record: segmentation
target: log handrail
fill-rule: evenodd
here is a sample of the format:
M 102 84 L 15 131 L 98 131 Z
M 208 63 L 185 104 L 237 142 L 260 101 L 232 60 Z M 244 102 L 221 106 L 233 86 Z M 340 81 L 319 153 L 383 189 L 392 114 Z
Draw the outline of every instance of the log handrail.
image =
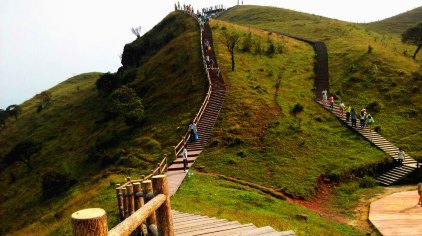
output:
M 73 213 L 71 218 L 73 233 L 74 236 L 96 235 L 101 236 L 126 236 L 130 235 L 136 230 L 140 230 L 144 228 L 143 224 L 146 220 L 149 231 L 152 235 L 169 236 L 174 236 L 174 231 L 167 176 L 165 175 L 156 175 L 150 180 L 144 181 L 143 184 L 150 187 L 145 187 L 147 193 L 143 197 L 146 204 L 142 206 L 141 194 L 138 194 L 141 189 L 139 184 L 129 185 L 126 191 L 130 189 L 132 193 L 127 193 L 125 197 L 136 196 L 135 200 L 127 199 L 128 204 L 131 210 L 128 214 L 126 219 L 108 231 L 106 212 L 102 209 L 98 208 L 88 209 L 84 209 Z M 152 217 L 153 220 L 148 220 Z

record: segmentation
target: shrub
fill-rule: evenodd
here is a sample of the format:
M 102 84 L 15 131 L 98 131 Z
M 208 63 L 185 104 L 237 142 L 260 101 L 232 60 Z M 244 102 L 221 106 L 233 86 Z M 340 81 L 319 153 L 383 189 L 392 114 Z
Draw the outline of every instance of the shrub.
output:
M 378 133 L 381 132 L 381 127 L 380 126 L 376 126 L 374 129 L 374 131 Z
M 266 52 L 267 55 L 271 57 L 274 55 L 276 50 L 274 45 L 273 42 L 270 41 L 269 46 Z
M 364 176 L 363 178 L 359 179 L 359 187 L 362 188 L 369 188 L 374 187 L 378 185 L 378 182 L 373 178 L 369 176 Z
M 242 47 L 242 51 L 245 52 L 250 52 L 252 47 L 253 42 L 252 39 L 250 31 L 249 34 L 247 36 L 243 37 Z
M 126 86 L 122 86 L 122 87 L 114 91 L 110 96 L 110 111 L 117 113 L 121 115 L 126 118 L 126 122 L 131 125 L 135 125 L 141 122 L 144 118 L 144 108 L 141 99 L 137 95 L 134 90 Z
M 367 53 L 369 54 L 372 53 L 373 49 L 374 48 L 370 45 L 368 45 L 368 49 Z
M 42 185 L 43 195 L 42 195 L 44 199 L 48 199 L 61 194 L 61 193 L 65 192 L 73 185 L 77 182 L 76 180 L 72 179 L 68 176 L 67 175 L 52 171 L 48 172 L 42 176 Z
M 367 105 L 367 109 L 373 113 L 377 113 L 380 112 L 383 107 L 384 106 L 380 103 L 376 101 L 374 102 L 372 102 Z
M 298 113 L 302 112 L 304 108 L 301 104 L 297 103 L 296 103 L 292 110 L 292 113 L 295 115 Z
M 98 91 L 104 95 L 108 95 L 109 94 L 113 91 L 121 86 L 121 82 L 119 77 L 117 74 L 108 72 L 101 75 L 101 76 L 96 82 L 96 87 Z
M 255 40 L 254 42 L 255 50 L 255 54 L 261 54 L 262 50 L 261 45 L 261 41 L 259 40 Z

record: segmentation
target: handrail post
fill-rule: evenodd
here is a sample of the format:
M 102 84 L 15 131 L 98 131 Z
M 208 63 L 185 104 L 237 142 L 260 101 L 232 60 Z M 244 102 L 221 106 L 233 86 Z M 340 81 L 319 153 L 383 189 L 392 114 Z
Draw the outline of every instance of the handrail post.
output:
M 83 236 L 87 235 L 98 236 L 108 236 L 107 215 L 104 209 L 98 208 L 88 208 L 90 209 L 85 209 L 74 212 L 71 216 L 72 232 L 73 230 L 72 236 Z
M 174 155 L 174 159 L 177 159 L 177 153 L 176 146 L 173 146 Z
M 125 186 L 123 189 L 122 187 L 123 205 L 123 214 L 124 218 L 127 218 L 129 216 L 128 211 L 128 207 L 127 194 L 127 190 Z
M 166 166 L 165 171 L 166 173 L 168 170 L 168 161 L 167 154 L 164 154 L 165 162 Z
M 142 182 L 143 187 L 144 199 L 144 203 L 146 204 L 154 196 L 153 191 L 152 182 L 151 180 L 147 180 Z M 156 225 L 156 216 L 155 212 L 148 217 L 146 221 L 147 223 L 148 235 L 150 235 L 151 234 L 150 229 L 150 225 Z
M 124 215 L 123 198 L 123 191 L 120 187 L 120 184 L 116 184 L 116 191 L 118 203 L 119 213 L 120 222 L 121 221 L 124 219 Z
M 133 183 L 134 194 L 135 210 L 136 211 L 142 207 L 143 205 L 142 198 L 142 194 L 141 183 L 137 182 L 135 183 Z M 138 227 L 139 235 L 144 232 L 144 224 L 143 223 Z
M 170 200 L 170 196 L 168 186 L 167 175 L 158 175 L 153 177 L 152 176 L 152 181 L 154 192 L 154 194 L 164 194 L 166 197 L 166 201 L 158 208 L 156 212 L 157 216 L 157 222 L 158 234 L 161 236 L 174 236 L 174 230 L 172 216 Z
M 134 196 L 133 185 L 130 185 L 126 186 L 127 191 L 128 203 L 128 212 L 129 216 L 133 214 L 135 211 Z

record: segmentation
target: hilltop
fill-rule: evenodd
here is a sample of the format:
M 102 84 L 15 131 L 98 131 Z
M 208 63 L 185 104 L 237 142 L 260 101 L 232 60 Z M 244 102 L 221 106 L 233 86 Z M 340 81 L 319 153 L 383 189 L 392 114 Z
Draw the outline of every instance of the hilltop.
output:
M 22 113 L 17 120 L 9 119 L 6 128 L 0 130 L 0 156 L 4 157 L 18 144 L 27 140 L 41 144 L 41 149 L 31 158 L 32 172 L 18 161 L 0 169 L 1 184 L 0 205 L 0 234 L 10 233 L 14 235 L 30 234 L 45 235 L 59 235 L 70 234 L 69 215 L 78 209 L 90 207 L 102 207 L 110 213 L 108 219 L 111 226 L 117 223 L 114 183 L 121 183 L 126 175 L 138 176 L 149 173 L 150 169 L 166 154 L 171 154 L 171 147 L 185 131 L 187 126 L 198 110 L 206 92 L 206 78 L 201 66 L 198 25 L 193 18 L 182 13 L 171 13 L 150 31 L 125 46 L 122 58 L 122 66 L 117 73 L 106 74 L 118 87 L 124 84 L 135 92 L 142 100 L 145 116 L 141 124 L 131 124 L 123 117 L 109 110 L 112 106 L 110 97 L 97 91 L 96 81 L 105 75 L 101 73 L 87 73 L 73 77 L 48 90 L 52 98 L 49 106 L 37 111 L 40 100 L 39 95 L 21 104 Z M 66 189 L 55 188 L 59 194 L 48 199 L 43 196 L 42 182 L 46 173 L 62 173 L 71 185 Z M 57 182 L 62 177 L 56 177 Z
M 418 7 L 411 10 L 389 18 L 374 22 L 366 24 L 362 24 L 362 26 L 369 30 L 377 32 L 383 34 L 393 34 L 400 35 L 408 28 L 414 25 L 422 20 L 422 7 Z

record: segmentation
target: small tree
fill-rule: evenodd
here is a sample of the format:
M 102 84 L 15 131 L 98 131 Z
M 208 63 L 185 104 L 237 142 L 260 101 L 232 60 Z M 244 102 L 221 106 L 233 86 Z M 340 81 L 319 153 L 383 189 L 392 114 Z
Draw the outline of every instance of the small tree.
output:
M 242 45 L 242 51 L 246 52 L 250 52 L 251 50 L 251 49 L 253 42 L 251 34 L 251 32 L 249 32 L 244 38 L 243 36 Z
M 139 98 L 134 90 L 126 86 L 122 86 L 121 88 L 117 89 L 110 95 L 111 101 L 111 106 L 112 112 L 118 113 L 122 115 L 126 118 L 127 123 L 132 124 L 140 123 L 144 117 L 144 109 L 141 98 Z
M 232 71 L 236 70 L 235 69 L 235 68 L 234 49 L 239 42 L 240 40 L 240 36 L 236 33 L 235 32 L 227 33 L 227 31 L 223 31 L 222 36 L 222 41 L 226 46 L 231 56 L 232 67 Z
M 19 105 L 11 105 L 6 108 L 6 113 L 7 113 L 9 117 L 10 117 L 14 116 L 17 121 L 19 114 L 20 116 L 21 110 L 21 109 Z
M 140 36 L 141 34 L 141 26 L 133 28 L 132 27 L 131 32 L 138 38 L 142 37 Z
M 16 162 L 21 162 L 25 164 L 26 164 L 30 171 L 33 169 L 30 162 L 31 161 L 31 157 L 38 152 L 41 148 L 41 144 L 32 142 L 33 141 L 24 141 L 20 143 L 19 143 L 14 147 L 12 149 L 5 157 L 4 159 L 6 163 L 6 164 L 10 165 Z
M 421 22 L 417 24 L 417 25 L 407 29 L 401 36 L 402 38 L 402 42 L 405 43 L 417 46 L 416 50 L 413 55 L 412 58 L 415 59 L 417 54 L 422 46 L 422 22 Z
M 104 95 L 108 95 L 113 91 L 119 87 L 120 87 L 121 83 L 121 81 L 118 75 L 108 72 L 103 74 L 102 74 L 100 78 L 96 81 L 96 87 L 99 92 Z

